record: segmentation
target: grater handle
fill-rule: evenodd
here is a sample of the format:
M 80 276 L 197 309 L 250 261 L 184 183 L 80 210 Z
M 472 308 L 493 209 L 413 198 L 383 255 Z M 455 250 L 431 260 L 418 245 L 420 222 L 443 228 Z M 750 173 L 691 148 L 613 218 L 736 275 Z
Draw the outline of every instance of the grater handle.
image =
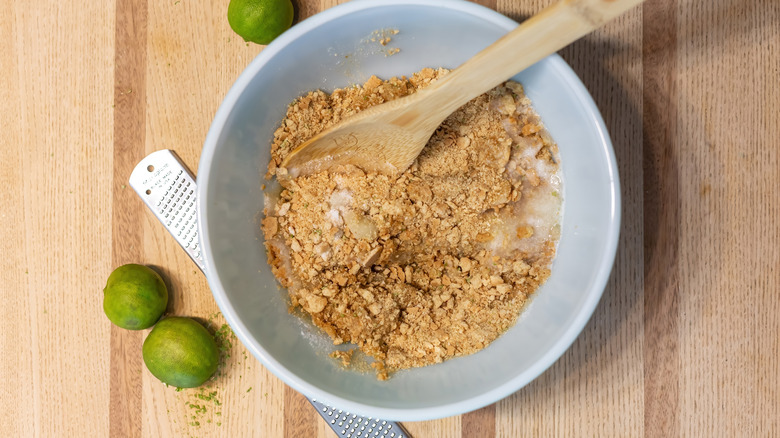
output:
M 137 164 L 130 176 L 129 183 L 166 229 L 182 247 L 203 272 L 205 267 L 200 248 L 196 211 L 196 185 L 194 176 L 171 150 L 166 149 L 153 152 Z M 339 437 L 350 438 L 409 438 L 408 434 L 398 422 L 363 417 L 337 409 L 311 398 L 306 397 L 319 414 Z

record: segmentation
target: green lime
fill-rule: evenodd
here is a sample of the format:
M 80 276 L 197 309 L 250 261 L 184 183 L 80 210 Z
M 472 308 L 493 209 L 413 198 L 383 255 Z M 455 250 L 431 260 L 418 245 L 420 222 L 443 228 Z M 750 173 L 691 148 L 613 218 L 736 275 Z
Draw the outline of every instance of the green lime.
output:
M 126 264 L 115 269 L 110 275 L 104 290 L 103 310 L 112 323 L 122 328 L 133 330 L 145 329 L 154 325 L 166 309 L 168 298 L 167 288 L 160 275 L 150 268 L 136 264 Z
M 228 8 L 228 21 L 232 29 L 245 40 L 264 45 L 268 44 L 291 26 L 293 20 L 294 12 L 291 0 L 230 0 Z
M 218 348 L 213 337 L 206 328 L 193 319 L 184 317 L 169 317 L 159 321 L 144 342 L 142 349 L 144 362 L 151 373 L 164 383 L 181 388 L 190 388 L 199 386 L 205 382 L 213 375 L 217 368 L 219 360 Z

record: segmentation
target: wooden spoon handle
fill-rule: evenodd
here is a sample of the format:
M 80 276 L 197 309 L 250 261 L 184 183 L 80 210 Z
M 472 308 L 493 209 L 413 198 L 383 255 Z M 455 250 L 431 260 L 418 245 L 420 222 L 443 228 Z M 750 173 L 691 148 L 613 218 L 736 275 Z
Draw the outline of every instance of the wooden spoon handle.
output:
M 520 25 L 437 82 L 423 90 L 427 96 L 419 101 L 426 107 L 419 109 L 439 114 L 449 114 L 473 98 L 489 90 L 535 63 L 603 25 L 608 21 L 644 1 L 645 0 L 562 0 L 551 5 Z

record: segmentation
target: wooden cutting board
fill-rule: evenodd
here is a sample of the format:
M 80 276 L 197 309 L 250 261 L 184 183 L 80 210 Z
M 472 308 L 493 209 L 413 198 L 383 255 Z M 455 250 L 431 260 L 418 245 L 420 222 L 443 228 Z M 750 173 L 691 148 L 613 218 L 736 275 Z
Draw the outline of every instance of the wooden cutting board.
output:
M 112 268 L 130 261 L 155 266 L 169 282 L 174 313 L 221 321 L 204 277 L 126 184 L 131 169 L 146 153 L 170 147 L 195 171 L 210 120 L 233 81 L 262 47 L 245 43 L 230 30 L 226 18 L 227 0 L 123 0 L 71 2 L 41 0 L 9 3 L 0 9 L 0 127 L 0 316 L 4 324 L 0 337 L 0 434 L 7 436 L 189 436 L 332 437 L 332 433 L 302 397 L 287 387 L 236 344 L 224 374 L 205 392 L 167 389 L 144 369 L 140 348 L 146 332 L 128 332 L 111 326 L 101 311 L 101 291 Z M 475 413 L 434 421 L 405 424 L 414 437 L 627 436 L 780 436 L 780 110 L 780 4 L 775 0 L 653 0 L 562 52 L 594 96 L 612 136 L 621 173 L 623 226 L 614 272 L 598 309 L 578 340 L 545 374 L 515 394 Z M 521 21 L 550 0 L 488 0 L 479 2 Z M 341 2 L 332 0 L 297 0 L 298 21 Z

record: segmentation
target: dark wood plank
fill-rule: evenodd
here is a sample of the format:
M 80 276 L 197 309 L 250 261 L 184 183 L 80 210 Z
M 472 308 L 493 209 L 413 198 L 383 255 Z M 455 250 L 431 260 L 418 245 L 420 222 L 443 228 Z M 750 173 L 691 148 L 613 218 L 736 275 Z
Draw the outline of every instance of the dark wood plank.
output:
M 644 379 L 645 437 L 672 437 L 680 434 L 679 404 L 680 388 L 679 301 L 679 265 L 678 260 L 680 211 L 678 161 L 673 143 L 677 114 L 675 103 L 674 72 L 677 40 L 676 35 L 676 0 L 657 0 L 643 5 L 643 136 L 644 214 Z
M 139 263 L 142 259 L 142 223 L 143 205 L 132 190 L 127 187 L 129 176 L 135 164 L 143 158 L 145 146 L 145 95 L 147 12 L 146 0 L 116 0 L 116 11 L 114 105 L 113 184 L 112 221 L 112 265 L 116 267 L 130 262 Z M 142 394 L 142 333 L 125 330 L 112 325 L 111 331 L 110 380 L 110 437 L 132 437 L 141 436 Z
M 289 386 L 285 386 L 284 401 L 284 438 L 314 437 L 317 436 L 317 420 L 319 416 L 314 410 L 313 406 L 309 402 L 306 397 L 299 393 Z
M 461 419 L 461 434 L 462 438 L 491 438 L 496 436 L 496 405 L 492 404 L 481 409 L 464 414 Z
M 496 10 L 498 1 L 496 0 L 470 0 L 473 2 L 492 9 Z

